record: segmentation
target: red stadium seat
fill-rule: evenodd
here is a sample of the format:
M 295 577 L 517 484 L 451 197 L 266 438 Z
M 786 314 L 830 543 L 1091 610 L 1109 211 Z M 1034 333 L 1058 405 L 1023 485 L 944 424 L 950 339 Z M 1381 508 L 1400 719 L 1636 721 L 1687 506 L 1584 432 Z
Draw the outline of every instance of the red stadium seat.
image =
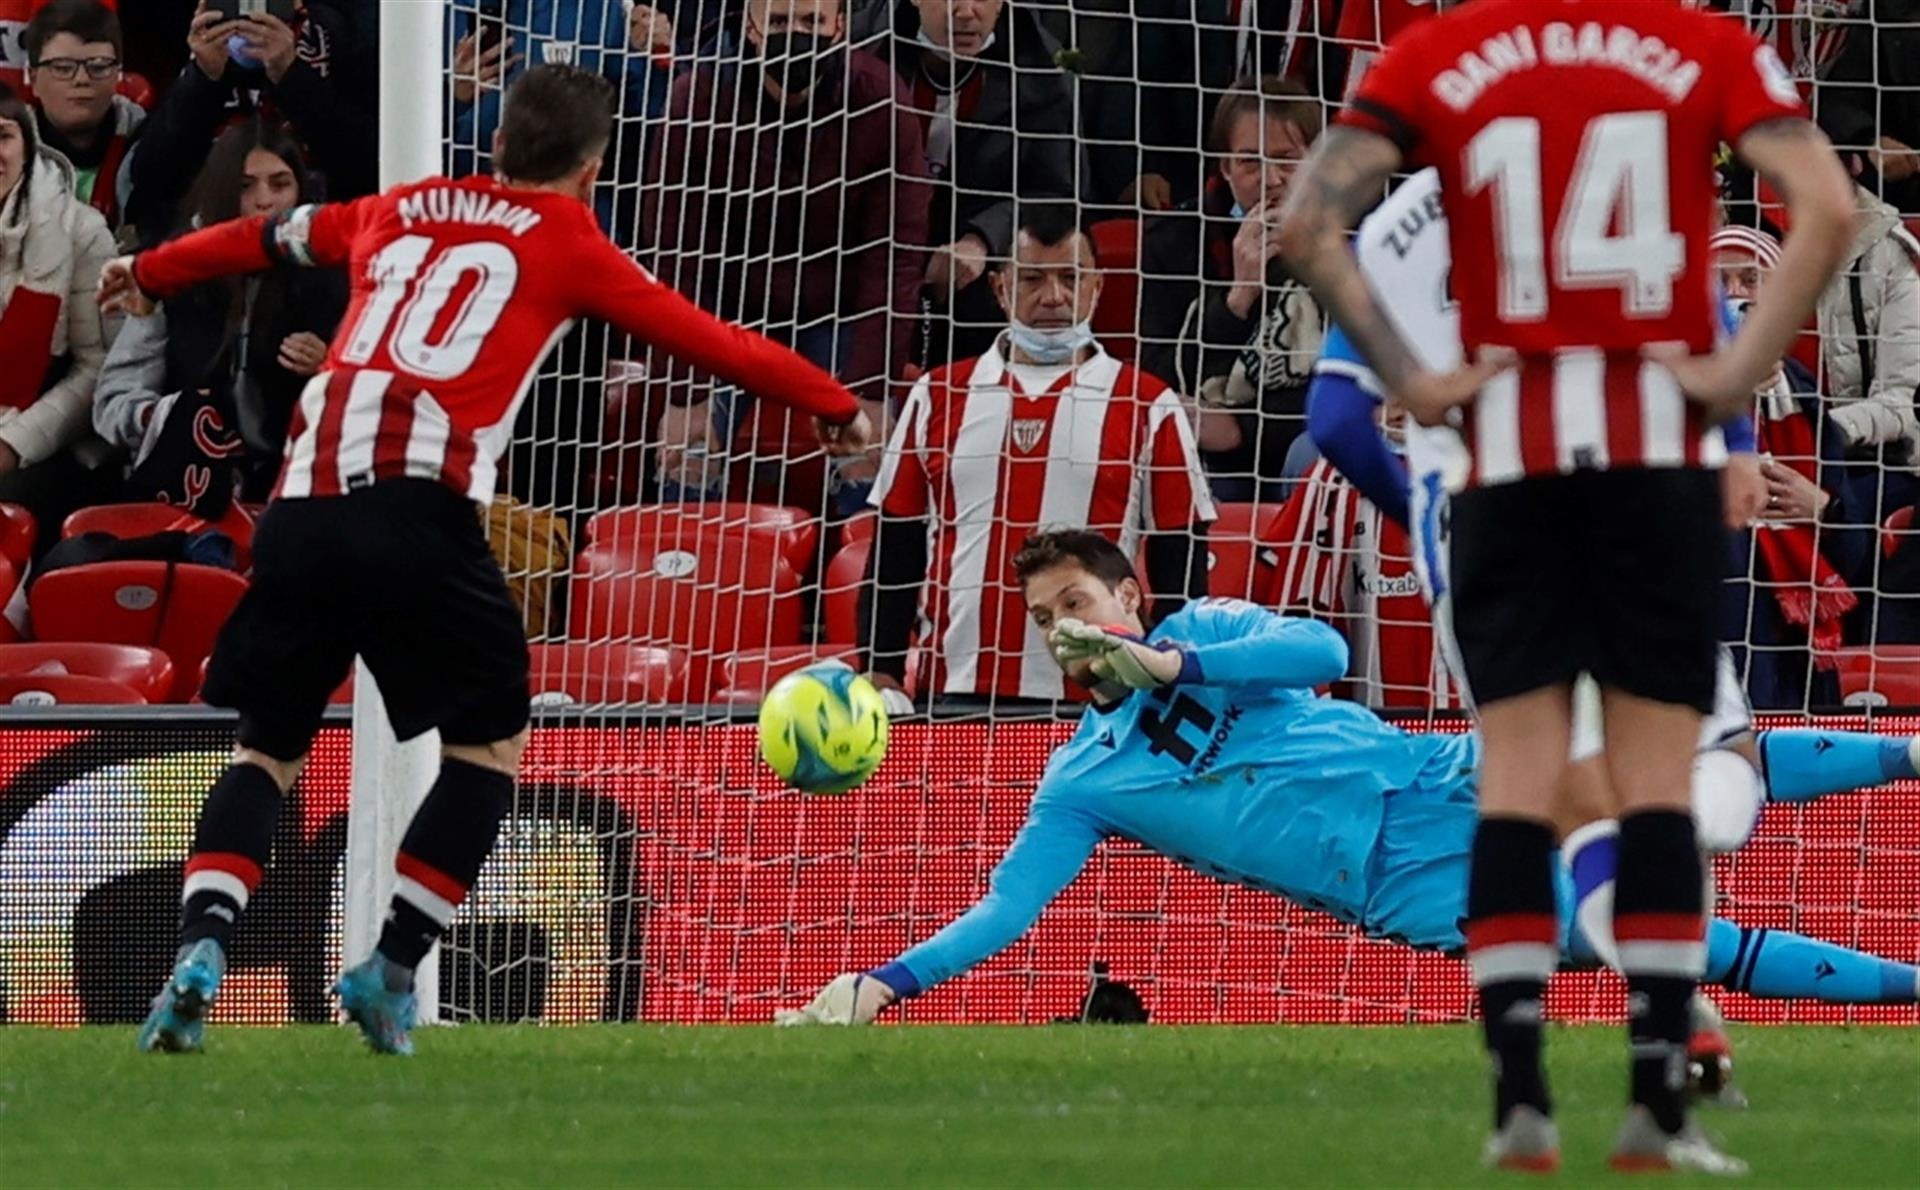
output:
M 1898 509 L 1888 515 L 1881 528 L 1880 544 L 1883 557 L 1891 558 L 1902 549 L 1914 533 L 1913 524 L 1916 509 L 1911 504 Z
M 236 565 L 243 571 L 251 567 L 250 549 L 254 527 L 251 517 L 236 504 L 218 522 L 211 522 L 175 507 L 157 502 L 135 502 L 82 508 L 69 516 L 62 525 L 62 538 L 71 538 L 90 532 L 102 532 L 117 538 L 128 539 L 177 530 L 191 534 L 210 529 L 217 530 L 233 540 L 236 548 Z
M 592 545 L 576 559 L 570 594 L 570 637 L 585 641 L 630 641 L 688 650 L 688 698 L 703 702 L 711 693 L 720 657 L 737 649 L 799 644 L 803 601 L 796 574 L 779 554 L 729 528 L 699 532 L 690 526 L 687 533 L 672 540 L 624 539 L 610 546 Z
M 841 548 L 860 542 L 870 542 L 877 534 L 878 512 L 864 512 L 845 521 L 841 527 Z
M 675 541 L 718 533 L 740 539 L 752 536 L 770 540 L 797 576 L 809 572 L 819 531 L 818 521 L 804 510 L 778 505 L 716 500 L 708 503 L 658 504 L 605 510 L 588 520 L 585 533 L 587 547 L 611 547 L 627 541 L 652 540 L 671 548 Z
M 1102 346 L 1110 353 L 1123 360 L 1132 361 L 1137 354 L 1142 222 L 1137 219 L 1111 219 L 1093 223 L 1089 229 L 1102 279 L 1102 293 L 1092 319 L 1092 327 Z
M 534 705 L 679 703 L 686 701 L 687 656 L 683 651 L 632 644 L 565 642 L 531 644 L 531 692 Z
M 37 535 L 37 522 L 31 511 L 18 504 L 0 502 L 0 555 L 12 563 L 16 572 L 24 571 L 33 551 Z
M 1245 599 L 1260 595 L 1256 582 L 1258 554 L 1263 544 L 1273 541 L 1284 505 L 1277 503 L 1223 503 L 1218 506 L 1218 517 L 1208 528 L 1209 571 L 1208 576 L 1209 593 L 1214 596 Z
M 159 649 L 134 645 L 79 641 L 45 642 L 0 643 L 0 677 L 72 676 L 106 680 L 135 691 L 145 703 L 166 701 L 175 682 L 175 668 L 171 659 Z
M 871 537 L 849 541 L 837 552 L 826 567 L 822 585 L 822 617 L 825 640 L 833 644 L 852 645 L 857 641 L 859 599 L 873 542 Z
M 800 645 L 758 650 L 742 650 L 727 656 L 722 663 L 718 690 L 713 701 L 725 703 L 758 703 L 770 687 L 784 676 L 816 661 L 838 660 L 857 668 L 860 664 L 856 650 L 828 645 Z
M 235 573 L 214 567 L 146 561 L 122 561 L 75 566 L 46 573 L 32 586 L 29 607 L 35 636 L 41 641 L 100 641 L 143 645 L 161 649 L 175 662 L 176 676 L 168 701 L 186 702 L 198 691 L 201 668 L 220 629 L 247 588 L 246 581 Z
M 136 690 L 106 678 L 68 674 L 0 674 L 0 705 L 14 706 L 95 705 L 144 705 L 149 701 Z
M 1920 708 L 1920 645 L 1877 645 L 1869 647 L 1841 650 L 1834 654 L 1842 700 L 1847 706 L 1887 706 Z

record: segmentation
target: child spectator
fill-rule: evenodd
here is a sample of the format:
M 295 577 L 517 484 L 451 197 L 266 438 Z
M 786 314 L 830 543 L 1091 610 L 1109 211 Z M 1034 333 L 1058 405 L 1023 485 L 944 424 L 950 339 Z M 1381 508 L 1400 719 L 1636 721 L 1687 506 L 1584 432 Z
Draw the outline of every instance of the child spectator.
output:
M 23 36 L 40 142 L 64 155 L 74 168 L 77 197 L 101 212 L 111 229 L 118 230 L 131 186 L 130 161 L 146 113 L 134 102 L 116 92 L 122 76 L 123 35 L 115 11 L 98 0 L 53 0 L 29 21 Z

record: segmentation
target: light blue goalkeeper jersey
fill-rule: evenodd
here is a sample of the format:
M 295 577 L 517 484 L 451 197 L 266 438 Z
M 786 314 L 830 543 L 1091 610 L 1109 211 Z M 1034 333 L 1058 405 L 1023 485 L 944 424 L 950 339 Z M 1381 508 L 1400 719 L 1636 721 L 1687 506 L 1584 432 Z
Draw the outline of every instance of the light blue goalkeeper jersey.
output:
M 1084 866 L 1097 845 L 1110 835 L 1127 838 L 1203 874 L 1281 895 L 1366 928 L 1374 857 L 1389 793 L 1417 786 L 1451 787 L 1473 779 L 1478 751 L 1472 738 L 1412 735 L 1389 725 L 1363 707 L 1313 692 L 1345 675 L 1348 649 L 1336 631 L 1318 622 L 1282 617 L 1243 601 L 1209 599 L 1193 602 L 1161 624 L 1148 639 L 1181 647 L 1189 657 L 1181 681 L 1160 690 L 1136 692 L 1115 707 L 1087 710 L 1075 735 L 1053 754 L 1032 802 L 1027 821 L 992 875 L 989 893 L 962 916 L 876 973 L 906 992 L 921 990 L 966 971 L 1015 941 Z

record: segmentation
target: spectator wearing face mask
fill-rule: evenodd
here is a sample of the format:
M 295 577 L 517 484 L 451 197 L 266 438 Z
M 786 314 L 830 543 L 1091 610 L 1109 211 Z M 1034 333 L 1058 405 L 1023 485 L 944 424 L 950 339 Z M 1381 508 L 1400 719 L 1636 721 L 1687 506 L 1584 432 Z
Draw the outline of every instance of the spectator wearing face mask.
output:
M 118 230 L 131 188 L 130 161 L 146 114 L 137 104 L 115 91 L 121 81 L 123 37 L 115 11 L 96 0 L 55 0 L 35 14 L 22 35 L 41 144 L 62 153 L 74 167 L 77 197 L 102 213 L 110 228 Z
M 1163 384 L 1103 351 L 1089 325 L 1102 288 L 1089 237 L 1079 228 L 1071 203 L 1031 204 L 1022 213 L 1012 259 L 989 276 L 1003 314 L 1002 333 L 985 354 L 934 370 L 917 382 L 899 417 L 871 501 L 881 511 L 859 618 L 859 638 L 873 676 L 896 711 L 905 708 L 907 653 L 917 625 L 926 622 L 934 672 L 919 688 L 948 704 L 1046 706 L 1070 696 L 1043 636 L 1027 615 L 1011 560 L 1027 535 L 1047 525 L 1072 525 L 1105 534 L 1132 557 L 1143 549 L 1157 617 L 1207 591 L 1206 527 L 1214 515 L 1185 411 Z
M 1760 495 L 1750 524 L 1737 526 L 1724 606 L 1724 639 L 1733 640 L 1754 706 L 1780 708 L 1837 704 L 1839 693 L 1831 655 L 1871 621 L 1872 558 L 1878 517 L 1875 510 L 1885 472 L 1872 462 L 1848 462 L 1851 438 L 1835 416 L 1844 409 L 1823 402 L 1813 372 L 1789 355 L 1754 395 L 1756 455 L 1736 455 L 1727 463 L 1730 496 L 1748 476 Z M 1732 224 L 1717 231 L 1709 240 L 1709 256 L 1734 318 L 1743 317 L 1781 253 L 1781 243 L 1767 232 Z
M 919 122 L 906 110 L 904 92 L 883 62 L 847 45 L 841 0 L 748 0 L 740 56 L 701 64 L 678 80 L 666 125 L 649 170 L 642 221 L 655 274 L 704 306 L 784 341 L 853 388 L 881 426 L 889 381 L 901 378 L 917 307 L 929 200 Z M 753 467 L 735 469 L 747 490 L 789 504 L 804 502 L 809 486 L 788 460 L 818 454 L 809 428 L 780 408 L 749 408 L 743 395 L 725 389 L 707 400 L 705 390 L 677 383 L 659 431 L 664 497 L 691 497 L 720 487 L 725 477 L 714 456 L 732 445 L 752 457 Z M 842 512 L 863 507 L 874 463 L 856 458 L 833 472 L 835 499 Z
M 931 363 L 980 353 L 996 339 L 1003 320 L 988 286 L 981 282 L 991 262 L 1004 259 L 1012 247 L 1017 200 L 1091 194 L 1091 172 L 1075 131 L 1075 84 L 1057 61 L 1063 47 L 1020 0 L 899 0 L 866 7 L 857 16 L 853 34 L 856 45 L 871 44 L 886 58 L 910 92 L 909 106 L 924 130 L 926 168 L 935 180 L 925 295 L 929 305 L 922 354 Z
M 1217 496 L 1234 499 L 1279 498 L 1289 449 L 1305 428 L 1305 391 L 1324 336 L 1324 315 L 1308 290 L 1290 277 L 1278 257 L 1277 220 L 1291 177 L 1321 131 L 1320 105 L 1290 81 L 1271 77 L 1241 80 L 1219 103 L 1209 136 L 1219 173 L 1197 202 L 1153 220 L 1143 237 L 1140 327 L 1142 367 L 1194 401 L 1197 427 Z

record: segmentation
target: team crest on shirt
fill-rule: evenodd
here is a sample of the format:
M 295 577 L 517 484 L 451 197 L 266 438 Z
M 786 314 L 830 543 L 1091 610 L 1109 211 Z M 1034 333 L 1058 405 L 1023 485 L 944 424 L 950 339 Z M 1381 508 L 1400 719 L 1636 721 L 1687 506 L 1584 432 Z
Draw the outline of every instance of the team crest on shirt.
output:
M 1048 425 L 1047 419 L 1016 419 L 1011 422 L 1011 433 L 1013 442 L 1017 450 L 1023 454 L 1031 453 L 1036 447 L 1045 433 Z

